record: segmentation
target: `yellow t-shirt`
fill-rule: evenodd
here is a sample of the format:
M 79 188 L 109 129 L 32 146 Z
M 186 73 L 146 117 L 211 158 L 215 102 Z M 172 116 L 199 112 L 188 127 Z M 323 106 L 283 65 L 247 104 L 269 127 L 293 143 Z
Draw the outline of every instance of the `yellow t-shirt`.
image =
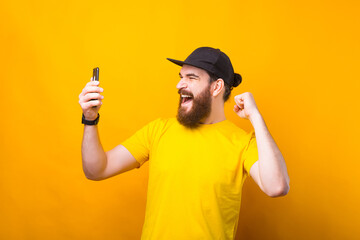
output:
M 258 159 L 257 147 L 254 132 L 248 133 L 227 120 L 213 124 L 203 124 L 199 129 L 190 130 L 179 124 L 175 118 L 169 119 L 158 119 L 148 124 L 122 143 L 141 165 L 149 159 L 149 178 L 145 219 L 141 240 L 176 240 L 219 239 L 226 240 L 235 238 L 240 209 L 242 186 L 251 167 Z

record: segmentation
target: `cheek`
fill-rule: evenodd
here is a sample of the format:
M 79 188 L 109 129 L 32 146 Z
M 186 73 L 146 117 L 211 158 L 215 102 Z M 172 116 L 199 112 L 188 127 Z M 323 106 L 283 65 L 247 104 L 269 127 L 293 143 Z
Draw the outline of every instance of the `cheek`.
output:
M 197 83 L 199 84 L 195 84 L 190 88 L 192 93 L 193 93 L 194 96 L 198 96 L 200 94 L 205 90 L 207 86 L 206 86 L 203 84 Z
M 208 84 L 201 84 L 203 85 L 199 86 L 193 91 L 194 95 L 194 96 L 198 96 L 204 94 L 206 93 L 204 92 L 209 93 L 210 91 L 211 96 L 213 91 L 213 90 L 211 86 Z

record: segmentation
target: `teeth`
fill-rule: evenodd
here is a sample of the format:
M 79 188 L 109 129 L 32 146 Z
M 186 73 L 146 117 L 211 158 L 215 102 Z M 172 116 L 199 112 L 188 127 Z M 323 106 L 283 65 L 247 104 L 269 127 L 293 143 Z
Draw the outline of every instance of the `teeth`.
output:
M 181 97 L 189 97 L 190 98 L 192 96 L 186 95 L 181 95 Z

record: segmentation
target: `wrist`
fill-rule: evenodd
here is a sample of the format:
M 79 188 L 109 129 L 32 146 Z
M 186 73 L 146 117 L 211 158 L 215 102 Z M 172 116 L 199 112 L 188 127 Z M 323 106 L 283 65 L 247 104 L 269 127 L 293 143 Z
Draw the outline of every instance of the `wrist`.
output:
M 249 117 L 249 119 L 255 129 L 255 125 L 259 125 L 257 124 L 260 123 L 264 120 L 263 119 L 259 111 L 254 111 Z
M 82 124 L 87 125 L 97 125 L 99 121 L 100 116 L 98 112 L 97 117 L 97 118 L 92 120 L 86 119 L 84 114 L 82 114 Z

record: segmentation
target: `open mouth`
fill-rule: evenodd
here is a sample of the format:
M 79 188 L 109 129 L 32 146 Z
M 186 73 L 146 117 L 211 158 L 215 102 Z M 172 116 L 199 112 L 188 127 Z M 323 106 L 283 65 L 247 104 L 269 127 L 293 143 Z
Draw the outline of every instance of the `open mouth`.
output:
M 191 103 L 190 102 L 192 101 L 193 97 L 189 95 L 181 94 L 181 104 Z

